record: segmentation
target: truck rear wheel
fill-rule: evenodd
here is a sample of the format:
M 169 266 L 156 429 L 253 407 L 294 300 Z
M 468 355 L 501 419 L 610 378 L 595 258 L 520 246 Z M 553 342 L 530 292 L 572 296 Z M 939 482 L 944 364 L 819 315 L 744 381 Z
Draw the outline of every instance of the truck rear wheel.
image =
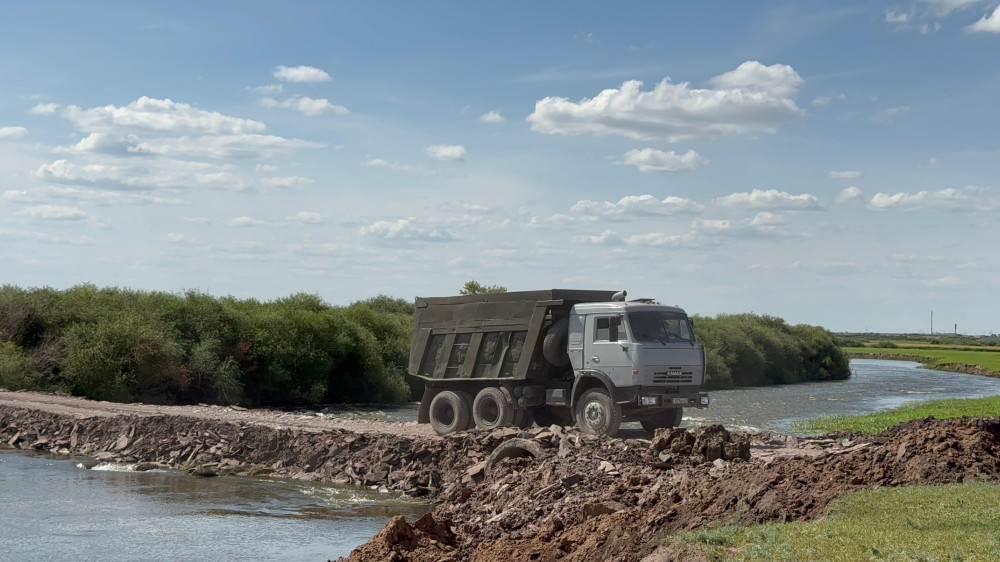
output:
M 681 423 L 683 415 L 683 408 L 673 408 L 662 411 L 651 417 L 640 420 L 643 429 L 651 433 L 660 428 L 669 428 L 678 427 Z
M 593 388 L 584 392 L 577 404 L 576 411 L 576 423 L 580 430 L 591 435 L 604 435 L 612 437 L 618 432 L 622 419 L 622 413 L 620 405 L 615 402 L 604 388 Z
M 430 404 L 429 411 L 430 424 L 437 434 L 442 435 L 464 430 L 470 427 L 471 408 L 468 393 L 444 390 L 435 395 Z
M 515 413 L 513 406 L 508 400 L 504 392 L 499 387 L 484 387 L 476 396 L 472 406 L 472 416 L 476 426 L 481 429 L 494 429 L 500 427 L 512 425 Z
M 553 323 L 547 331 L 543 341 L 543 355 L 547 361 L 556 366 L 561 367 L 567 365 L 570 361 L 567 350 L 568 328 L 568 320 L 564 318 Z

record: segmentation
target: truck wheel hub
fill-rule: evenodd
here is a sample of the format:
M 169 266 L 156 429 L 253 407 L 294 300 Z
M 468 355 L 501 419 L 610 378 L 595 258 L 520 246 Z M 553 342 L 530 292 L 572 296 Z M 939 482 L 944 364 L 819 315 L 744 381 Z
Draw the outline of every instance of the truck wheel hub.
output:
M 603 407 L 597 403 L 591 403 L 586 405 L 584 412 L 584 416 L 588 424 L 593 427 L 597 427 L 605 423 L 606 417 L 606 413 Z

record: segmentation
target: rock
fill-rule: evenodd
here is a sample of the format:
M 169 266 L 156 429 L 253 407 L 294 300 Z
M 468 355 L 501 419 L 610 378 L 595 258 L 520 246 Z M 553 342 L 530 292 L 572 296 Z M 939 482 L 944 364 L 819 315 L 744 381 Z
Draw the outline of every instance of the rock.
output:
M 621 510 L 626 509 L 624 505 L 616 501 L 610 500 L 594 502 L 585 504 L 582 509 L 584 517 L 589 518 L 607 514 L 611 514 Z
M 193 476 L 204 477 L 214 477 L 219 475 L 218 471 L 215 468 L 206 466 L 200 466 L 192 468 L 187 472 Z
M 114 450 L 119 451 L 124 449 L 128 446 L 129 442 L 129 436 L 122 434 L 117 440 L 114 446 Z

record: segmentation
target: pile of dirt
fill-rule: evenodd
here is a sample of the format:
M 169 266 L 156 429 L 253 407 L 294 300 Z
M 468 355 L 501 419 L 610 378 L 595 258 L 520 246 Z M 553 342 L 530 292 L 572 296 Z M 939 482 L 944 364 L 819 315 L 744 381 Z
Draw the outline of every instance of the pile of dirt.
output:
M 663 536 L 680 530 L 695 529 L 708 522 L 749 524 L 773 521 L 807 520 L 824 515 L 830 503 L 850 491 L 881 486 L 952 483 L 968 479 L 1000 479 L 1000 419 L 925 420 L 900 425 L 867 441 L 847 441 L 813 456 L 749 459 L 748 436 L 732 434 L 715 425 L 691 432 L 681 429 L 658 431 L 653 441 L 605 439 L 587 440 L 571 434 L 558 439 L 558 446 L 549 441 L 539 455 L 515 456 L 501 460 L 479 481 L 447 487 L 441 505 L 417 527 L 408 528 L 408 541 L 394 544 L 381 534 L 351 555 L 350 560 L 364 561 L 377 560 L 638 560 L 650 555 L 657 559 L 670 558 L 666 552 L 655 552 Z M 442 528 L 455 534 L 442 540 Z M 420 528 L 436 529 L 434 538 Z

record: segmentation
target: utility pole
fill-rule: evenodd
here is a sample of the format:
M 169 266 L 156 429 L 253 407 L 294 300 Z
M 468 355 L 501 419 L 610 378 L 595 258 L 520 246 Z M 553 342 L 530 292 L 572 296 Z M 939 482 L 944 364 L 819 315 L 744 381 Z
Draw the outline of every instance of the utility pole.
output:
M 930 335 L 932 335 L 934 334 L 933 323 L 933 309 L 930 314 Z

